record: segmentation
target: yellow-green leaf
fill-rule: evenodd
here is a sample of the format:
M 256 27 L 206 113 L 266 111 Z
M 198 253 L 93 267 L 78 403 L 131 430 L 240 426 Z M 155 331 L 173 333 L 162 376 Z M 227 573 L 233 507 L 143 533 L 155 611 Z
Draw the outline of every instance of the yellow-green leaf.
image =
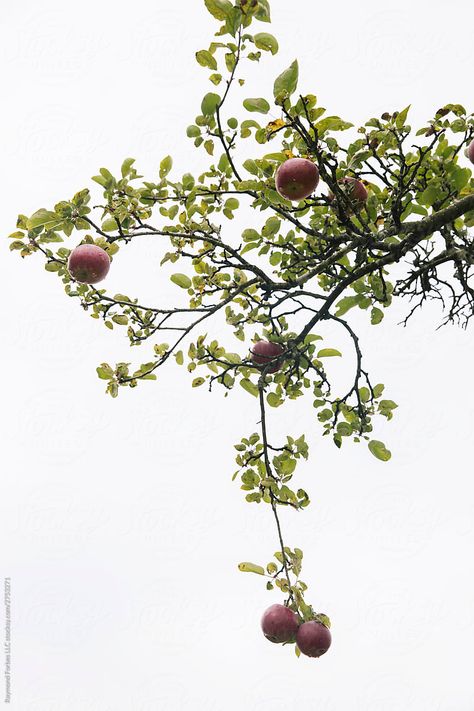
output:
M 272 35 L 268 33 L 259 33 L 254 36 L 254 40 L 256 47 L 265 51 L 270 51 L 274 56 L 278 51 L 279 47 L 277 39 Z
M 202 115 L 209 116 L 214 114 L 221 100 L 220 96 L 218 94 L 210 92 L 211 93 L 206 94 L 202 101 L 201 107 Z
M 191 279 L 187 275 L 179 273 L 175 273 L 170 278 L 173 283 L 184 289 L 188 289 L 191 287 L 192 283 Z
M 285 99 L 286 99 L 294 93 L 297 87 L 299 74 L 299 67 L 296 59 L 290 66 L 290 67 L 283 72 L 277 78 L 274 84 L 274 96 L 277 104 L 282 104 Z
M 376 440 L 371 440 L 368 445 L 370 452 L 378 459 L 385 462 L 390 460 L 391 456 L 391 452 L 385 447 L 384 443 Z
M 250 380 L 245 378 L 240 381 L 240 383 L 241 387 L 248 392 L 254 396 L 257 397 L 259 393 L 258 387 Z
M 200 51 L 196 52 L 196 59 L 199 64 L 204 67 L 207 67 L 213 70 L 217 70 L 217 61 L 209 51 L 205 50 Z
M 167 176 L 170 171 L 172 167 L 173 163 L 172 157 L 168 155 L 161 161 L 159 170 L 160 178 L 163 178 L 162 179 Z
M 262 98 L 249 98 L 244 100 L 243 104 L 245 109 L 250 112 L 256 112 L 264 114 L 268 113 L 270 109 L 270 104 L 266 99 Z
M 249 572 L 261 575 L 265 575 L 265 571 L 263 567 L 249 562 L 243 562 L 238 565 L 238 569 L 242 572 Z
M 318 358 L 342 356 L 342 354 L 339 350 L 335 349 L 327 348 L 319 351 L 317 355 Z
M 48 211 L 42 208 L 37 211 L 28 219 L 27 223 L 28 229 L 34 229 L 41 226 L 51 223 L 56 223 L 60 221 L 60 219 L 56 213 Z
M 226 20 L 232 12 L 233 8 L 232 3 L 228 0 L 204 0 L 205 5 L 210 14 L 214 17 L 219 20 Z

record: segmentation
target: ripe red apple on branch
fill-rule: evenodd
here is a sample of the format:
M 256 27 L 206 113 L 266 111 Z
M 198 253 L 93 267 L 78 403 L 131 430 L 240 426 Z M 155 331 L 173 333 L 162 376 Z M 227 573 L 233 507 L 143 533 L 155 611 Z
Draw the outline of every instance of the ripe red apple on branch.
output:
M 266 366 L 271 365 L 267 370 L 268 373 L 274 373 L 281 369 L 283 363 L 282 359 L 275 360 L 284 353 L 285 349 L 281 344 L 270 342 L 265 340 L 261 340 L 252 346 L 251 351 L 251 357 L 254 364 L 258 366 Z
M 94 244 L 82 244 L 77 247 L 71 252 L 68 262 L 68 268 L 71 275 L 75 280 L 81 283 L 94 284 L 103 280 L 108 274 L 110 267 L 110 259 L 106 251 Z
M 473 139 L 466 149 L 466 154 L 470 162 L 474 164 L 474 139 Z
M 299 622 L 298 617 L 295 612 L 281 604 L 273 604 L 264 612 L 261 622 L 261 626 L 265 637 L 270 641 L 274 643 L 294 642 L 299 626 Z
M 326 626 L 319 622 L 314 620 L 303 623 L 298 629 L 296 637 L 296 642 L 301 652 L 307 656 L 312 657 L 319 657 L 326 653 L 331 644 L 331 635 L 330 631 Z
M 280 165 L 276 172 L 275 181 L 277 192 L 286 199 L 293 201 L 300 201 L 310 196 L 316 188 L 319 182 L 319 172 L 318 168 L 311 160 L 302 158 L 291 158 Z
M 351 176 L 347 176 L 338 181 L 338 182 L 349 201 L 351 206 L 355 210 L 359 210 L 364 206 L 368 198 L 368 192 L 364 184 L 356 178 Z M 332 203 L 335 199 L 334 193 L 330 192 L 328 198 Z

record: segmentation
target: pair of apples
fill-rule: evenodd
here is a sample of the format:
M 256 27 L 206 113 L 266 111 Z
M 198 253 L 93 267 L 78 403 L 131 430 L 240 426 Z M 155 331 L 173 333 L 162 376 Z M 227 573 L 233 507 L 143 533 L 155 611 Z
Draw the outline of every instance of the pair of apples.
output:
M 319 182 L 319 169 L 311 160 L 300 158 L 291 158 L 280 165 L 277 171 L 275 179 L 277 192 L 283 197 L 292 201 L 299 201 L 308 198 L 315 190 Z M 367 202 L 368 194 L 366 188 L 362 182 L 353 177 L 344 177 L 339 183 L 353 208 L 360 209 Z M 465 153 L 470 162 L 474 164 L 474 139 L 468 146 Z M 334 193 L 329 193 L 329 201 L 334 201 Z
M 320 657 L 329 649 L 332 640 L 330 630 L 320 622 L 314 620 L 300 623 L 298 616 L 289 608 L 280 604 L 274 604 L 267 609 L 262 616 L 261 627 L 265 637 L 273 643 L 286 643 L 295 642 L 302 653 L 310 657 Z
M 318 185 L 320 176 L 318 168 L 311 160 L 302 158 L 291 158 L 280 165 L 276 173 L 275 180 L 277 192 L 283 197 L 291 201 L 300 201 L 309 197 L 315 190 Z M 345 192 L 352 206 L 356 209 L 363 207 L 368 197 L 368 193 L 363 183 L 353 177 L 346 177 L 340 180 L 341 189 Z M 329 200 L 334 202 L 335 194 L 329 193 Z

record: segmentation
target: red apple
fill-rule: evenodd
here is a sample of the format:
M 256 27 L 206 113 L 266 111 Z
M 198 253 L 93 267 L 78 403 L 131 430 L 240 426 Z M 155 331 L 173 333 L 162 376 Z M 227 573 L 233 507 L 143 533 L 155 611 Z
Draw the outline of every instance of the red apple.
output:
M 470 162 L 474 164 L 474 138 L 469 145 L 466 150 L 466 154 Z
M 280 344 L 271 342 L 264 340 L 260 340 L 251 347 L 251 357 L 254 364 L 258 366 L 268 366 L 269 362 L 273 364 L 267 370 L 268 373 L 274 373 L 281 369 L 282 364 L 282 360 L 274 360 L 284 352 L 285 348 Z
M 331 644 L 331 634 L 329 629 L 321 623 L 316 621 L 309 621 L 303 623 L 298 629 L 296 637 L 296 643 L 301 652 L 307 656 L 312 657 L 320 657 L 328 650 Z
M 345 185 L 345 191 L 352 203 L 361 206 L 366 202 L 368 197 L 368 193 L 366 188 L 362 182 L 353 177 L 346 177 L 342 179 L 343 189 Z
M 277 170 L 275 178 L 276 189 L 281 196 L 289 200 L 295 201 L 299 201 L 308 197 L 313 193 L 317 186 L 319 181 L 319 171 L 317 167 L 311 160 L 300 158 L 291 158 L 281 164 Z
M 110 259 L 107 253 L 101 248 L 93 244 L 82 244 L 75 248 L 69 256 L 68 264 L 68 268 L 71 275 L 75 280 L 82 283 L 93 284 L 101 281 L 107 276 L 110 266 Z
M 274 643 L 293 642 L 297 633 L 299 624 L 298 618 L 295 612 L 280 604 L 274 604 L 267 609 L 264 613 L 261 620 L 261 627 L 265 637 L 270 641 Z
M 345 177 L 338 182 L 354 209 L 358 209 L 362 208 L 367 200 L 368 196 L 367 190 L 362 182 L 353 177 Z M 328 197 L 331 202 L 335 200 L 335 196 L 331 191 Z

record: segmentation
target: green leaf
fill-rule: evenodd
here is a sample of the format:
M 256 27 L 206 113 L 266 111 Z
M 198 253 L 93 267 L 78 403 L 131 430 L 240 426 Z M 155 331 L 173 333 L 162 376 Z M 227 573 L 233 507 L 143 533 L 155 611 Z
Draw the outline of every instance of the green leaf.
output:
M 257 397 L 259 393 L 258 386 L 254 384 L 251 380 L 245 378 L 240 381 L 240 383 L 241 387 L 252 395 L 256 397 Z
M 118 229 L 118 225 L 116 219 L 112 218 L 108 218 L 103 222 L 101 227 L 103 231 L 108 232 L 112 232 L 117 230 Z
M 201 386 L 203 383 L 204 385 L 205 379 L 202 377 L 197 377 L 199 378 L 195 378 L 192 383 L 192 387 L 195 388 Z
M 398 408 L 398 404 L 391 400 L 381 400 L 379 403 L 379 408 L 382 409 L 386 409 L 390 410 Z
M 316 124 L 316 127 L 319 133 L 321 134 L 327 131 L 341 131 L 346 130 L 354 126 L 353 124 L 342 120 L 340 117 L 335 116 L 331 116 L 323 119 Z
M 335 349 L 327 348 L 319 351 L 316 358 L 333 357 L 338 356 L 342 356 L 342 354 L 339 350 Z
M 206 94 L 202 101 L 201 108 L 202 114 L 205 116 L 210 116 L 214 114 L 221 100 L 220 96 L 218 94 L 210 92 L 211 93 Z
M 42 208 L 37 211 L 28 219 L 27 224 L 28 229 L 34 229 L 41 226 L 51 223 L 56 223 L 60 221 L 60 219 L 56 213 L 48 211 Z
M 26 245 L 21 241 L 16 240 L 10 244 L 9 247 L 10 251 L 20 250 L 24 249 Z
M 431 183 L 418 197 L 418 202 L 426 206 L 430 207 L 441 197 L 442 193 L 442 189 L 440 185 L 435 183 Z
M 329 629 L 331 626 L 330 618 L 326 615 L 322 613 L 319 613 L 316 617 L 315 619 L 319 622 L 321 623 Z
M 374 386 L 373 390 L 374 396 L 376 399 L 380 398 L 385 388 L 384 384 L 378 384 Z
M 175 273 L 170 278 L 173 283 L 184 289 L 188 289 L 191 287 L 192 283 L 191 279 L 187 275 L 179 273 Z
M 249 242 L 259 240 L 261 239 L 261 235 L 254 229 L 250 228 L 249 229 L 245 229 L 242 233 L 242 237 L 245 242 Z
M 391 456 L 391 452 L 385 447 L 384 443 L 376 440 L 371 440 L 368 445 L 368 447 L 373 456 L 380 460 L 385 462 L 390 460 Z
M 132 166 L 136 159 L 132 158 L 128 158 L 123 161 L 121 168 L 121 173 L 122 177 L 125 177 L 130 174 Z
M 196 52 L 196 59 L 199 64 L 204 67 L 207 67 L 213 70 L 217 70 L 217 62 L 215 58 L 209 51 L 205 50 L 200 51 Z
M 277 54 L 279 47 L 277 39 L 272 35 L 268 33 L 259 33 L 254 36 L 254 40 L 256 47 L 265 51 L 270 51 L 273 55 Z
M 255 16 L 257 19 L 263 22 L 271 22 L 270 7 L 269 0 L 258 0 L 258 7 Z
M 172 157 L 168 155 L 161 161 L 160 166 L 159 172 L 160 176 L 162 179 L 167 176 L 171 169 L 172 169 L 173 163 Z
M 96 176 L 94 176 L 93 175 L 92 180 L 100 185 L 105 188 L 109 183 L 109 181 L 107 179 L 100 175 Z
M 124 315 L 117 314 L 112 316 L 112 319 L 116 324 L 121 325 L 127 325 L 128 323 L 128 316 Z
M 194 187 L 195 183 L 195 180 L 191 173 L 185 173 L 182 178 L 183 188 L 186 190 L 190 190 Z
M 232 211 L 238 209 L 239 205 L 240 205 L 239 201 L 235 198 L 230 198 L 226 200 L 225 204 L 225 208 Z
M 297 85 L 298 84 L 299 70 L 298 62 L 296 59 L 276 80 L 274 84 L 274 96 L 277 104 L 281 104 L 296 91 Z
M 248 159 L 243 162 L 243 167 L 249 172 L 254 175 L 259 175 L 259 170 L 258 166 L 255 161 L 256 160 L 250 159 Z
M 453 171 L 452 177 L 455 187 L 459 191 L 467 185 L 470 179 L 471 175 L 471 170 L 468 168 L 461 168 L 457 165 Z
M 229 0 L 204 0 L 204 4 L 211 15 L 215 18 L 219 20 L 226 20 L 230 15 L 232 13 L 233 7 Z
M 62 265 L 60 262 L 54 261 L 52 261 L 45 264 L 45 270 L 49 272 L 57 272 L 61 269 Z
M 380 323 L 383 319 L 384 318 L 384 314 L 382 310 L 376 307 L 373 307 L 371 313 L 371 323 L 372 325 L 376 325 Z
M 265 571 L 263 567 L 249 562 L 243 562 L 238 565 L 238 569 L 242 572 L 249 572 L 254 573 L 260 575 L 265 575 Z
M 238 30 L 241 25 L 242 19 L 242 12 L 240 7 L 234 6 L 231 11 L 227 17 L 225 28 L 226 32 L 227 32 L 233 36 L 235 36 Z
M 268 113 L 270 109 L 270 105 L 266 99 L 262 98 L 249 98 L 244 100 L 243 104 L 245 109 L 250 112 L 256 112 L 264 114 Z
M 371 394 L 369 389 L 366 386 L 359 388 L 359 395 L 362 402 L 367 402 L 370 400 Z
M 397 117 L 396 116 L 395 124 L 397 128 L 402 128 L 405 124 L 408 113 L 411 107 L 411 105 L 409 105 L 399 113 Z
M 270 406 L 275 408 L 280 406 L 283 402 L 283 401 L 276 393 L 272 392 L 270 392 L 267 396 L 267 401 Z
M 268 218 L 262 231 L 264 236 L 271 236 L 275 235 L 279 232 L 281 225 L 281 220 L 275 216 Z
M 195 138 L 201 135 L 201 131 L 199 127 L 195 125 L 189 125 L 186 131 L 187 135 L 187 136 L 191 138 Z
M 348 296 L 341 299 L 337 304 L 337 310 L 335 314 L 338 317 L 342 316 L 348 312 L 352 308 L 358 305 L 358 296 Z
M 102 363 L 101 366 L 97 367 L 96 370 L 97 373 L 99 378 L 105 380 L 109 380 L 113 378 L 114 376 L 114 372 L 112 368 L 106 363 Z

